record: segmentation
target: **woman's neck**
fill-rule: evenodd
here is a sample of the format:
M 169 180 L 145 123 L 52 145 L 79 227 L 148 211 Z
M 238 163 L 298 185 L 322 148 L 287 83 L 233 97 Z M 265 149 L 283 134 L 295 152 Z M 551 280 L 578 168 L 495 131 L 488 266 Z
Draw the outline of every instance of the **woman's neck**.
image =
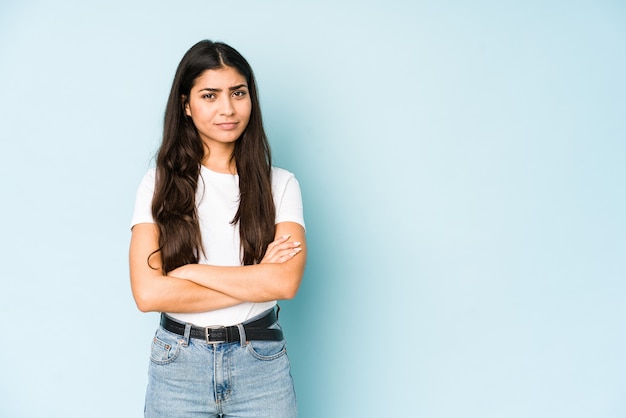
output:
M 217 147 L 214 147 L 210 150 L 205 147 L 205 155 L 202 161 L 202 165 L 211 170 L 220 173 L 233 174 L 237 174 L 236 165 L 232 156 L 234 148 L 230 149 L 226 147 L 221 148 Z

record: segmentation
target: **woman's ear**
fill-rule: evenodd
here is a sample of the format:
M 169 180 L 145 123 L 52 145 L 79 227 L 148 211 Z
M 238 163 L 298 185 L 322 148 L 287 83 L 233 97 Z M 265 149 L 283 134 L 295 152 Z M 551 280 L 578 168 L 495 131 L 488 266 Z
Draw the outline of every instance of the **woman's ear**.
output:
M 189 103 L 187 96 L 183 95 L 182 94 L 181 99 L 185 113 L 186 115 L 191 117 L 191 113 Z

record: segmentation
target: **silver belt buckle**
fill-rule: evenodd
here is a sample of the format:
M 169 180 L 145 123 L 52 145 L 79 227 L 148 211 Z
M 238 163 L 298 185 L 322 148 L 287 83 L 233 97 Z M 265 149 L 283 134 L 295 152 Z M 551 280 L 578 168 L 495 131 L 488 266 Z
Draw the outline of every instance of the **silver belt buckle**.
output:
M 227 341 L 225 340 L 211 341 L 209 340 L 210 336 L 210 331 L 212 330 L 225 329 L 225 327 L 223 326 L 207 326 L 209 327 L 205 327 L 205 339 L 207 344 L 215 344 L 224 343 Z

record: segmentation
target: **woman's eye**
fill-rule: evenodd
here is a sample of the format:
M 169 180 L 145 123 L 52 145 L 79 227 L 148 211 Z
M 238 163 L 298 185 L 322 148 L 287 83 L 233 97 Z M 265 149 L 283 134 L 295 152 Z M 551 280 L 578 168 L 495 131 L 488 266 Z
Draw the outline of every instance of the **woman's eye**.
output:
M 208 93 L 202 96 L 205 99 L 215 99 L 215 94 L 211 93 Z
M 233 96 L 238 97 L 242 97 L 246 95 L 247 93 L 244 91 L 241 90 L 233 92 Z

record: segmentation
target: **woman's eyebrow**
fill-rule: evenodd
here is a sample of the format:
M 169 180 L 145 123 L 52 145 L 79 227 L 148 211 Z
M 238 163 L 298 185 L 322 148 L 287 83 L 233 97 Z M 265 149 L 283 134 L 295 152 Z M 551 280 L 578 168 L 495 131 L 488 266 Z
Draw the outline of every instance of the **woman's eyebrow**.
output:
M 229 88 L 230 92 L 231 91 L 237 90 L 243 88 L 247 88 L 247 85 L 245 84 L 239 84 L 241 85 L 237 85 Z
M 205 88 L 200 89 L 199 92 L 205 91 L 212 92 L 222 92 L 223 90 L 224 89 L 216 88 L 205 87 Z M 247 88 L 247 85 L 245 84 L 241 84 L 239 85 L 233 86 L 229 88 L 230 91 L 239 90 L 237 89 L 243 88 Z

